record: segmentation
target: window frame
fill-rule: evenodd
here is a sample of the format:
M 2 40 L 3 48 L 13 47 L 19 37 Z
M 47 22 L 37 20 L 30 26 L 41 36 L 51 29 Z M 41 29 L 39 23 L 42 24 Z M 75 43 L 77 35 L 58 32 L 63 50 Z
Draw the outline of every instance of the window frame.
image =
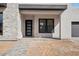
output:
M 54 31 L 54 19 L 52 18 L 39 18 L 39 33 L 53 33 Z M 46 23 L 45 28 L 46 30 L 43 32 L 40 31 L 40 20 L 45 20 Z M 52 20 L 53 25 L 52 26 L 53 32 L 48 32 L 49 30 L 48 29 L 48 25 L 47 24 L 48 20 Z
M 75 25 L 79 25 L 79 22 L 75 21 L 77 22 L 72 22 L 72 25 L 77 24 Z

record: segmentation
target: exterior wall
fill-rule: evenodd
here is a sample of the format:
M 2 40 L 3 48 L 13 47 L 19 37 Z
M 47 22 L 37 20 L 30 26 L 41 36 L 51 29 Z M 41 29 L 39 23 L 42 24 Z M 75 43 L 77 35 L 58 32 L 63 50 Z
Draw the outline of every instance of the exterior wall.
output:
M 17 25 L 16 27 L 17 23 L 17 5 L 15 4 L 7 4 L 7 8 L 5 10 L 3 16 L 4 14 L 3 18 L 4 16 L 3 20 L 4 18 L 3 25 L 3 35 L 5 38 L 9 38 L 13 39 L 16 38 L 17 34 Z
M 22 15 L 22 21 L 21 19 L 22 23 L 22 33 L 24 37 L 25 35 L 25 20 L 31 19 L 32 21 L 33 19 L 33 36 L 36 37 L 48 37 L 59 38 L 59 26 L 60 22 L 58 21 L 60 21 L 60 17 L 57 15 L 37 15 L 39 14 L 33 15 L 26 15 L 22 14 L 21 17 Z M 50 18 L 54 19 L 54 25 L 55 29 L 54 27 L 54 33 L 39 33 L 39 18 Z
M 39 13 L 40 15 L 35 14 L 37 15 L 31 16 L 30 17 L 28 16 L 26 17 L 26 16 L 23 16 L 23 18 L 21 17 L 22 15 L 21 16 L 19 12 L 18 4 L 10 3 L 9 4 L 8 3 L 6 9 L 4 10 L 4 12 L 3 12 L 3 18 L 4 20 L 3 20 L 3 35 L 2 36 L 0 36 L 1 40 L 14 40 L 18 38 L 22 38 L 23 36 L 25 36 L 25 25 L 24 24 L 25 22 L 24 21 L 26 19 L 32 18 L 33 19 L 33 34 L 35 37 L 42 37 L 43 36 L 43 37 L 47 37 L 48 36 L 48 37 L 52 37 L 52 36 L 56 38 L 59 38 L 59 23 L 58 22 L 59 22 L 59 16 L 56 16 L 61 13 L 61 11 L 58 11 L 58 12 L 57 11 L 54 11 L 54 12 L 50 11 L 48 12 L 46 11 L 44 13 L 42 12 Z M 46 34 L 41 33 L 39 34 L 39 32 L 38 32 L 38 26 L 35 25 L 39 25 L 37 24 L 38 23 L 38 18 L 42 18 L 45 17 L 45 18 L 55 18 L 55 32 L 54 33 L 46 33 Z M 43 13 L 44 15 L 41 16 L 41 13 Z M 55 15 L 52 15 L 54 13 Z M 50 15 L 47 15 L 47 14 L 50 14 Z M 36 22 L 35 24 L 34 22 Z M 47 13 L 45 14 L 45 13 Z M 34 13 L 34 12 L 33 12 Z M 57 15 L 56 14 L 57 14 Z M 35 26 L 36 26 L 36 27 Z M 24 28 L 23 28 L 24 27 Z M 36 30 L 36 31 L 35 31 Z
M 1 36 L 2 38 L 2 40 L 8 40 L 6 39 L 11 40 L 15 40 L 18 36 L 17 37 L 19 30 L 17 29 L 21 29 L 17 26 L 18 24 L 19 16 L 18 12 L 19 14 L 18 5 L 19 4 L 14 4 L 12 3 L 10 4 L 11 3 L 7 4 L 7 8 L 4 10 L 3 15 L 3 35 Z M 20 24 L 19 23 L 19 25 L 20 25 Z
M 72 33 L 71 29 L 72 31 L 71 26 L 71 22 L 74 21 L 78 21 L 79 23 L 79 9 L 74 9 L 74 8 L 70 6 L 70 5 L 69 3 L 67 10 L 64 11 L 61 16 L 61 38 L 63 39 L 67 39 L 65 38 L 70 39 L 77 39 L 78 38 L 79 40 L 79 37 L 75 38 L 77 37 L 72 37 Z
M 24 22 L 25 24 L 24 20 L 26 19 L 30 19 L 29 18 L 33 19 L 33 35 L 36 37 L 45 37 L 49 36 L 47 37 L 59 38 L 60 36 L 60 34 L 61 34 L 61 38 L 64 39 L 68 38 L 66 39 L 73 39 L 77 37 L 74 37 L 71 36 L 72 32 L 71 29 L 72 31 L 71 26 L 71 22 L 74 21 L 79 21 L 79 9 L 76 9 L 72 8 L 69 4 L 68 7 L 61 15 L 61 33 L 60 33 L 60 16 L 57 15 L 60 15 L 61 11 L 56 12 L 58 11 L 48 11 L 50 12 L 45 11 L 46 12 L 43 11 L 38 12 L 38 14 L 34 12 L 30 12 L 31 13 L 28 15 L 29 12 L 28 12 L 25 13 L 25 11 L 23 16 L 21 15 L 20 15 L 19 11 L 18 4 L 12 4 L 14 3 L 9 4 L 11 3 L 7 4 L 7 8 L 4 10 L 3 15 L 3 20 L 4 18 L 3 23 L 3 35 L 0 35 L 0 39 L 1 37 L 0 41 L 1 39 L 4 40 L 8 40 L 6 39 L 13 40 L 17 38 L 22 38 L 22 36 L 25 36 L 25 27 Z M 38 25 L 38 19 L 40 18 L 54 18 L 55 20 L 55 27 L 54 25 L 55 28 L 55 32 L 53 33 L 45 33 L 45 34 L 43 33 L 39 33 L 38 28 L 39 30 Z M 3 11 L 1 8 L 0 11 Z M 35 15 L 30 14 L 33 13 Z M 24 14 L 27 14 L 27 18 L 26 15 Z M 79 40 L 79 37 L 76 38 L 78 38 Z M 44 12 L 44 14 L 42 13 Z

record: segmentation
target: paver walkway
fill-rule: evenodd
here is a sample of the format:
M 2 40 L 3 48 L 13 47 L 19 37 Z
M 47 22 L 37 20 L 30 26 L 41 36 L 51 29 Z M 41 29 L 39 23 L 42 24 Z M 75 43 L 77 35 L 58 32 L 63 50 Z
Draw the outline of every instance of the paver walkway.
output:
M 73 55 L 77 56 L 78 55 L 79 57 L 79 42 L 75 43 L 77 42 L 74 42 L 66 40 L 62 40 L 48 39 L 38 39 L 40 38 L 36 39 L 32 39 L 28 38 L 29 39 L 24 39 L 18 40 L 14 47 L 8 50 L 4 55 L 7 56 L 26 56 L 24 55 L 30 56 L 28 55 L 35 56 L 52 56 L 56 55 L 55 56 L 67 55 L 71 56 L 69 55 Z
M 0 41 L 0 56 L 5 54 L 9 49 L 13 48 L 13 47 L 16 42 L 17 41 Z

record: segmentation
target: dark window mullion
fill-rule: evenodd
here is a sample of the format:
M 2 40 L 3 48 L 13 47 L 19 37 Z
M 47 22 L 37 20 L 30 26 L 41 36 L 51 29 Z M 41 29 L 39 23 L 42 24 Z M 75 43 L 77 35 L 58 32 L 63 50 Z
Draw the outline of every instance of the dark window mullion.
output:
M 46 19 L 46 29 L 47 31 L 46 32 L 48 33 L 48 19 Z
M 45 19 L 45 24 L 46 22 L 45 29 L 46 34 L 47 32 L 47 19 Z
M 53 33 L 54 31 L 54 18 L 53 20 Z
M 43 33 L 46 33 L 46 19 L 44 19 L 45 21 L 45 32 Z

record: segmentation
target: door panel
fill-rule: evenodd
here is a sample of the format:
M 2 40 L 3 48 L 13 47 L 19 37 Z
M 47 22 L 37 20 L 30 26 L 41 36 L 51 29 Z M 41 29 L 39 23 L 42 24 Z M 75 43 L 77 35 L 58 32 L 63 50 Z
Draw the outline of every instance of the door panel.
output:
M 72 22 L 72 37 L 79 37 L 79 22 Z
M 25 36 L 32 36 L 32 20 L 25 20 Z

